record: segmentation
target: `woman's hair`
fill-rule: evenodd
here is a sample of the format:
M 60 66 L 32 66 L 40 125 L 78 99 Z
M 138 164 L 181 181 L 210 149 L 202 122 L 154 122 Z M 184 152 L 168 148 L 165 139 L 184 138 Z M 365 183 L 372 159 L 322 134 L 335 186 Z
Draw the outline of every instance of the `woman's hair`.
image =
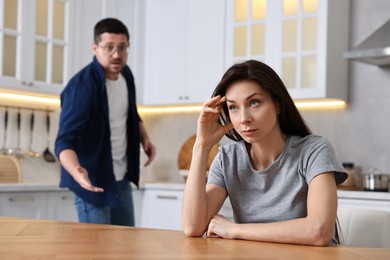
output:
M 105 33 L 124 34 L 127 36 L 127 40 L 129 41 L 129 33 L 127 28 L 120 20 L 113 18 L 106 18 L 101 20 L 95 25 L 94 30 L 94 41 L 97 45 L 100 42 L 101 38 L 101 34 Z
M 243 81 L 251 81 L 256 83 L 270 94 L 273 100 L 279 105 L 280 111 L 278 118 L 279 124 L 283 133 L 287 135 L 296 135 L 304 137 L 311 134 L 311 131 L 306 124 L 301 116 L 281 79 L 271 67 L 261 62 L 253 60 L 249 60 L 244 62 L 234 65 L 227 70 L 223 76 L 220 82 L 215 89 L 212 96 L 225 96 L 227 90 L 232 84 Z M 219 122 L 224 125 L 231 122 L 227 105 L 224 103 L 219 120 Z M 225 135 L 229 138 L 236 141 L 243 140 L 243 139 L 233 128 Z

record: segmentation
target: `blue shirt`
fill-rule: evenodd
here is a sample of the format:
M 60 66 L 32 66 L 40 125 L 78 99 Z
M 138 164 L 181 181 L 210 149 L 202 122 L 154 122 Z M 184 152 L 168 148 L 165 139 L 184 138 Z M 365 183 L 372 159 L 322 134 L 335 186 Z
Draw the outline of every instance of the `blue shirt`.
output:
M 62 150 L 73 149 L 78 156 L 80 165 L 88 171 L 90 181 L 95 186 L 103 188 L 104 192 L 93 192 L 83 189 L 63 167 L 61 167 L 61 174 L 60 187 L 70 189 L 85 201 L 97 206 L 119 206 L 117 185 L 114 174 L 111 147 L 108 102 L 105 75 L 103 69 L 95 57 L 92 62 L 76 74 L 69 82 L 61 94 L 61 110 L 58 135 L 55 144 L 55 152 L 58 157 Z M 126 66 L 122 72 L 127 84 L 129 105 L 127 123 L 127 169 L 126 178 L 138 186 L 139 178 L 140 148 L 140 137 L 139 128 L 140 118 L 137 111 L 134 80 L 130 67 Z

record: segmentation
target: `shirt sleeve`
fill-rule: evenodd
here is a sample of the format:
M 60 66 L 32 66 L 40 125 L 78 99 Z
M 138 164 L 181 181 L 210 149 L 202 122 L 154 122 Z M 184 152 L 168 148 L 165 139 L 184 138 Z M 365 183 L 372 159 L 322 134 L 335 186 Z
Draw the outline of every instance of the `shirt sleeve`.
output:
M 217 185 L 225 189 L 226 189 L 226 185 L 224 177 L 223 169 L 222 165 L 223 159 L 223 154 L 221 151 L 221 146 L 211 165 L 208 174 L 207 183 Z
M 317 137 L 312 139 L 307 143 L 303 153 L 302 159 L 303 169 L 307 183 L 309 183 L 317 176 L 324 173 L 329 172 L 335 172 L 335 176 L 336 184 L 340 184 L 346 180 L 348 176 L 344 168 L 341 163 L 337 160 L 334 149 L 330 142 L 325 138 L 321 137 Z

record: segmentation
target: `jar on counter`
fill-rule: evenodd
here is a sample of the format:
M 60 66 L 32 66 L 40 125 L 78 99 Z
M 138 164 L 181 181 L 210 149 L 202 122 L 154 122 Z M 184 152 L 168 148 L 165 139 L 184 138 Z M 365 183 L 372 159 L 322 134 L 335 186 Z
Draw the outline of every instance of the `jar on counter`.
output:
M 352 188 L 356 187 L 356 183 L 355 172 L 354 163 L 346 162 L 347 163 L 342 163 L 342 164 L 348 175 L 348 176 L 347 180 L 339 185 L 341 187 Z

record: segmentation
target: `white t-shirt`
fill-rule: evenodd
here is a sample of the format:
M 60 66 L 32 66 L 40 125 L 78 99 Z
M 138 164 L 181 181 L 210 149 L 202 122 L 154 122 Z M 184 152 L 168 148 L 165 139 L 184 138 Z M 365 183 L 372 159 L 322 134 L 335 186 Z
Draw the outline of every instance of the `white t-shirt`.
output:
M 126 82 L 123 76 L 120 73 L 117 80 L 106 79 L 106 86 L 108 99 L 109 111 L 109 117 L 111 136 L 112 155 L 114 170 L 115 177 L 117 181 L 122 180 L 126 173 L 127 169 L 127 159 L 126 154 L 127 144 L 126 127 L 126 123 L 128 116 L 128 92 Z

